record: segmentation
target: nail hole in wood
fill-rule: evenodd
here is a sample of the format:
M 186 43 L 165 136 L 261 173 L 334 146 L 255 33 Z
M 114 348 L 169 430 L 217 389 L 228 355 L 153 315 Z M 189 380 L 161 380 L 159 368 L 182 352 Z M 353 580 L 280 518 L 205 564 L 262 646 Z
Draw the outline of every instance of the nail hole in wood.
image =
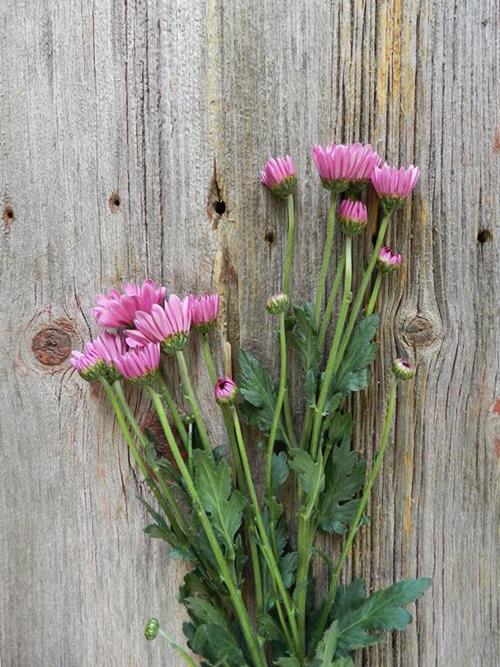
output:
M 32 340 L 32 351 L 37 360 L 44 365 L 53 366 L 61 364 L 69 355 L 71 351 L 71 337 L 63 330 L 54 326 L 47 326 L 36 333 Z
M 492 234 L 490 230 L 486 229 L 481 229 L 478 234 L 477 239 L 479 243 L 483 244 L 491 240 L 492 238 Z
M 226 212 L 226 205 L 225 201 L 223 199 L 213 202 L 213 208 L 215 212 L 216 213 L 221 216 L 222 215 Z
M 11 205 L 7 204 L 4 206 L 2 218 L 5 225 L 9 225 L 14 219 L 15 218 L 14 211 Z
M 272 231 L 268 231 L 265 233 L 264 240 L 270 245 L 272 245 L 275 239 L 274 232 Z
M 121 203 L 119 195 L 117 192 L 113 192 L 110 197 L 108 201 L 109 201 L 109 205 L 111 212 L 116 213 L 119 209 Z

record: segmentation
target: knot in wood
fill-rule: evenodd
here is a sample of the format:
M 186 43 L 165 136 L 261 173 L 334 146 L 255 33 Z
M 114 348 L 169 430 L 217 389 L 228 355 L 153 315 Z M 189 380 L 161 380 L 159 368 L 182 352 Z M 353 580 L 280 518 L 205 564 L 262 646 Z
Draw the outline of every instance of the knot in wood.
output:
M 432 315 L 423 313 L 413 313 L 405 318 L 402 329 L 403 338 L 407 344 L 419 348 L 423 348 L 431 346 L 442 337 L 441 325 Z
M 32 351 L 37 360 L 44 365 L 53 366 L 61 364 L 69 355 L 71 351 L 71 339 L 67 332 L 60 328 L 55 326 L 47 326 L 36 333 L 32 340 Z

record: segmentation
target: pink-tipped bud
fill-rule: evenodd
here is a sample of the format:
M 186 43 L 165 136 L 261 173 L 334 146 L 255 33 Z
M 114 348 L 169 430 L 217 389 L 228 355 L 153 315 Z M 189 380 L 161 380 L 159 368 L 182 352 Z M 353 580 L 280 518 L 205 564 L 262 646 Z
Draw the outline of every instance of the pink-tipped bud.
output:
M 285 198 L 292 193 L 296 189 L 298 180 L 296 174 L 296 168 L 293 160 L 289 155 L 282 157 L 270 158 L 265 165 L 261 173 L 261 183 L 278 196 Z
M 402 255 L 393 251 L 393 250 L 388 247 L 382 247 L 379 254 L 377 261 L 377 266 L 379 271 L 384 274 L 390 273 L 396 270 L 401 266 L 402 262 Z
M 367 213 L 367 209 L 364 203 L 360 201 L 353 201 L 349 199 L 344 199 L 339 205 L 337 213 L 339 221 L 345 233 L 350 236 L 354 236 L 360 233 L 366 228 L 368 216 Z
M 200 331 L 206 334 L 215 323 L 219 312 L 220 298 L 218 294 L 208 294 L 202 296 L 190 295 L 189 300 L 191 319 L 191 327 Z
M 236 383 L 230 377 L 222 377 L 217 380 L 214 389 L 214 395 L 215 399 L 219 405 L 233 405 L 236 401 L 238 390 Z
M 322 181 L 323 187 L 331 191 L 339 193 L 344 191 L 353 183 L 365 183 L 369 181 L 375 167 L 380 162 L 380 158 L 370 145 L 363 145 L 359 143 L 345 145 L 335 144 L 325 147 L 318 145 L 313 146 L 312 152 L 313 159 Z
M 418 182 L 420 174 L 419 168 L 412 165 L 406 169 L 402 167 L 398 169 L 390 166 L 386 163 L 381 167 L 376 167 L 373 172 L 371 179 L 373 186 L 377 193 L 381 201 L 382 206 L 387 212 L 402 207 Z
M 132 382 L 139 384 L 144 384 L 151 383 L 156 375 L 160 362 L 160 346 L 156 343 L 150 343 L 143 347 L 130 350 L 124 354 L 118 355 L 113 358 L 114 365 L 124 378 Z
M 397 379 L 406 380 L 412 379 L 416 373 L 416 368 L 413 364 L 406 360 L 398 358 L 393 361 L 392 367 L 392 371 L 394 375 Z
M 283 293 L 279 293 L 281 294 L 276 294 L 270 297 L 269 298 L 266 305 L 266 308 L 269 313 L 273 315 L 279 315 L 283 313 L 287 310 L 289 302 L 288 296 Z

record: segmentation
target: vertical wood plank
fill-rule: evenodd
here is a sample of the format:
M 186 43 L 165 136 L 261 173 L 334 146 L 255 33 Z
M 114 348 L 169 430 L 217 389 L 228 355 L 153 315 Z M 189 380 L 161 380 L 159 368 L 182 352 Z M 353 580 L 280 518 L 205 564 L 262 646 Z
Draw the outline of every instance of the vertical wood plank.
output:
M 383 287 L 381 348 L 375 371 L 381 381 L 354 401 L 357 446 L 371 457 L 378 441 L 387 388 L 387 366 L 394 354 L 411 354 L 420 365 L 416 384 L 402 388 L 394 436 L 370 509 L 371 525 L 364 530 L 352 558 L 352 573 L 364 575 L 373 589 L 414 574 L 433 576 L 434 590 L 417 606 L 414 625 L 397 637 L 389 637 L 363 657 L 364 664 L 373 666 L 494 665 L 500 649 L 498 631 L 498 490 L 496 486 L 500 436 L 498 369 L 499 232 L 498 227 L 498 4 L 493 0 L 426 0 L 247 2 L 153 0 L 55 3 L 5 0 L 0 8 L 0 183 L 3 226 L 0 232 L 2 357 L 0 361 L 2 458 L 0 572 L 0 657 L 6 665 L 180 665 L 180 659 L 162 644 L 142 641 L 142 623 L 151 613 L 161 618 L 169 632 L 181 640 L 182 612 L 175 598 L 183 567 L 140 531 L 147 522 L 136 495 L 144 492 L 102 396 L 68 372 L 64 355 L 96 331 L 88 315 L 94 294 L 126 279 L 159 278 L 173 291 L 220 289 L 225 301 L 221 335 L 256 352 L 273 368 L 275 336 L 264 307 L 267 296 L 279 287 L 284 240 L 283 210 L 258 184 L 258 170 L 269 154 L 291 152 L 299 165 L 301 182 L 297 205 L 299 223 L 293 296 L 310 299 L 322 248 L 326 202 L 310 160 L 309 149 L 314 142 L 368 140 L 392 162 L 418 162 L 424 175 L 412 205 L 391 225 L 390 242 L 406 255 L 405 270 Z M 222 438 L 216 409 L 208 397 L 202 404 L 215 440 Z M 190 355 L 201 396 L 210 392 L 195 348 Z M 139 418 L 147 416 L 148 404 L 131 395 Z M 222 216 L 213 209 L 219 198 L 226 204 Z M 369 251 L 369 237 L 356 250 Z

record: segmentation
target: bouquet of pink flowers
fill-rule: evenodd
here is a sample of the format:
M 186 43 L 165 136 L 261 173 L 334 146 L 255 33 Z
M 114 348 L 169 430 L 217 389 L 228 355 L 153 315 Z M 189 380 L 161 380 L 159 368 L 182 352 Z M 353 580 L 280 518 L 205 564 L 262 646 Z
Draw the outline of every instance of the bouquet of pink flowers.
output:
M 420 597 L 432 582 L 426 578 L 406 580 L 367 595 L 362 579 L 341 586 L 340 577 L 357 532 L 367 523 L 366 506 L 389 439 L 399 382 L 413 378 L 416 368 L 403 358 L 394 360 L 383 433 L 370 471 L 351 443 L 354 422 L 346 407 L 346 399 L 369 384 L 379 317 L 375 312 L 381 281 L 402 264 L 401 255 L 382 245 L 394 211 L 405 205 L 419 178 L 418 167 L 396 169 L 384 164 L 369 144 L 314 146 L 311 152 L 322 182 L 330 197 L 323 257 L 313 303 L 297 303 L 288 295 L 295 236 L 294 194 L 298 181 L 292 157 L 270 159 L 261 174 L 261 183 L 286 203 L 288 230 L 282 292 L 269 298 L 266 309 L 278 322 L 280 371 L 277 384 L 253 354 L 240 350 L 238 379 L 220 375 L 211 352 L 211 333 L 218 317 L 219 295 L 178 297 L 150 280 L 99 296 L 93 313 L 98 324 L 106 330 L 80 352 L 73 352 L 71 363 L 85 380 L 100 382 L 113 407 L 125 441 L 150 490 L 151 498 L 143 501 L 153 520 L 144 532 L 169 543 L 172 554 L 186 560 L 186 574 L 179 593 L 190 619 L 183 625 L 189 649 L 202 658 L 202 666 L 349 667 L 356 650 L 378 642 L 383 632 L 403 629 L 412 619 L 405 606 Z M 198 337 L 227 433 L 227 443 L 212 443 L 191 380 L 185 350 L 193 336 Z M 352 286 L 352 239 L 367 228 L 366 193 L 371 184 L 378 195 L 381 213 L 375 245 L 358 286 Z M 141 428 L 128 402 L 122 385 L 129 382 L 148 394 L 161 428 Z M 292 414 L 287 382 L 290 350 L 302 370 L 304 415 Z M 175 358 L 181 380 L 183 405 L 176 404 L 169 381 L 162 373 L 162 354 Z M 257 440 L 262 455 L 254 463 L 264 471 L 264 490 L 258 494 L 245 442 Z M 145 633 L 149 640 L 160 634 L 180 653 L 188 665 L 196 665 L 190 653 L 166 635 L 154 617 L 147 622 Z M 339 553 L 325 553 L 316 546 L 319 532 L 344 535 Z M 332 251 L 337 228 L 343 235 L 343 250 L 328 293 Z M 296 506 L 287 513 L 282 502 L 282 488 L 289 478 L 296 487 Z M 315 573 L 320 566 L 326 568 L 329 582 L 326 591 L 315 591 Z

